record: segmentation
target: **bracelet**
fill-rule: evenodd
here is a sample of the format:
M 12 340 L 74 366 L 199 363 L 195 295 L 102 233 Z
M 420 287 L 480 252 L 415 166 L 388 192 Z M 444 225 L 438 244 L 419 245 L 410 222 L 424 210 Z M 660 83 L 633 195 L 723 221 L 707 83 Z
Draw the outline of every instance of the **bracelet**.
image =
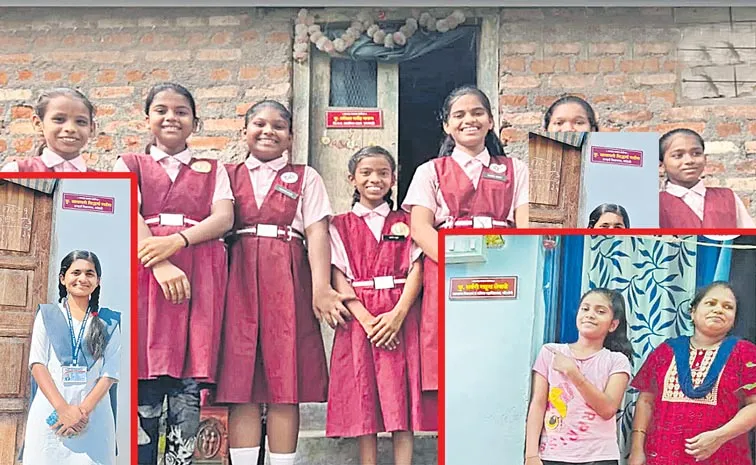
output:
M 634 429 L 630 432 L 635 432 L 640 433 L 645 435 L 647 434 L 645 430 L 639 429 Z
M 188 238 L 180 231 L 176 233 L 181 236 L 184 241 L 185 244 L 184 247 L 185 248 L 189 247 L 190 244 Z

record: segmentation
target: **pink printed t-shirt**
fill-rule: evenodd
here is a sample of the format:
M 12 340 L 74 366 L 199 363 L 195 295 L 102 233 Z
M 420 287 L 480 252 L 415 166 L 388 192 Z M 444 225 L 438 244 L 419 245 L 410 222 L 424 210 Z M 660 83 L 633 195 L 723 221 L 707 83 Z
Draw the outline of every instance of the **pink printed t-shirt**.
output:
M 568 378 L 552 368 L 553 354 L 545 348 L 548 346 L 574 359 L 581 372 L 591 383 L 602 391 L 606 388 L 610 376 L 617 373 L 624 373 L 631 376 L 631 366 L 627 357 L 622 353 L 609 351 L 605 348 L 585 359 L 576 359 L 567 344 L 547 344 L 541 349 L 532 370 L 547 379 L 549 387 L 548 400 L 540 446 L 540 458 L 544 460 L 580 463 L 605 460 L 620 460 L 620 455 L 615 417 L 605 420 L 590 407 L 586 403 L 581 394 Z
M 436 227 L 444 223 L 451 213 L 439 186 L 440 181 L 432 159 L 417 168 L 414 174 L 401 208 L 411 213 L 411 207 L 416 205 L 425 207 L 434 212 Z M 512 205 L 507 219 L 514 224 L 514 212 L 518 207 L 529 204 L 529 177 L 528 164 L 512 156 L 512 162 L 514 185 Z M 450 157 L 461 167 L 476 189 L 484 166 L 488 167 L 491 162 L 491 157 L 486 149 L 474 157 L 467 154 L 455 147 Z
M 372 210 L 357 202 L 352 208 L 352 212 L 364 220 L 378 242 L 381 240 L 381 234 L 387 217 L 391 211 L 388 203 L 384 203 Z M 343 240 L 335 226 L 330 224 L 331 263 L 338 269 L 351 281 L 355 279 L 347 255 Z M 411 265 L 420 258 L 422 251 L 414 242 L 410 246 L 410 257 L 409 261 L 411 271 Z

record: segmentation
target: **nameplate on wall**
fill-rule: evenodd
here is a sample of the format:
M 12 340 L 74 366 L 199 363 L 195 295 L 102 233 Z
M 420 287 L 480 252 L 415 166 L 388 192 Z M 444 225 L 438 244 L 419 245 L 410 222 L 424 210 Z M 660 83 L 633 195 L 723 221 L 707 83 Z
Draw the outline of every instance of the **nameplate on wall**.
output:
M 504 276 L 502 277 L 479 277 L 457 278 L 450 278 L 449 293 L 449 300 L 484 300 L 513 299 L 517 298 L 518 276 Z
M 77 210 L 82 211 L 114 214 L 114 198 L 108 197 L 97 196 L 68 193 L 63 193 L 62 208 L 68 210 Z

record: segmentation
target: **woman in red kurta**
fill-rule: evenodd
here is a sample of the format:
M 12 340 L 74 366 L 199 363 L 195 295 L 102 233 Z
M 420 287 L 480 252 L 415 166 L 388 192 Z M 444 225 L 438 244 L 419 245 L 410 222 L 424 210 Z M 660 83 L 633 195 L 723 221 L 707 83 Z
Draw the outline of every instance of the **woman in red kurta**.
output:
M 652 352 L 631 384 L 640 391 L 633 422 L 632 447 L 628 465 L 751 465 L 751 456 L 747 433 L 756 426 L 756 345 L 728 335 L 734 324 L 737 309 L 735 296 L 728 283 L 716 282 L 698 292 L 691 303 L 694 332 L 693 337 L 683 337 L 667 340 Z
M 396 178 L 395 161 L 384 148 L 373 146 L 359 150 L 349 161 L 350 181 L 355 188 L 355 199 L 352 211 L 335 217 L 331 225 L 331 238 L 334 288 L 343 292 L 356 292 L 357 299 L 346 304 L 354 317 L 345 328 L 336 329 L 331 360 L 326 432 L 327 436 L 359 437 L 361 464 L 377 463 L 377 432 L 392 431 L 394 440 L 394 463 L 411 464 L 413 431 L 435 431 L 437 427 L 437 397 L 434 391 L 423 393 L 420 386 L 419 295 L 422 283 L 422 265 L 419 248 L 414 245 L 409 235 L 408 214 L 402 211 L 392 211 L 391 190 Z
M 507 157 L 495 132 L 490 102 L 486 95 L 476 87 L 466 86 L 454 90 L 446 99 L 442 111 L 446 136 L 438 157 L 418 167 L 414 175 L 401 208 L 411 213 L 412 236 L 424 253 L 424 284 L 421 325 L 421 341 L 422 387 L 424 391 L 438 390 L 438 310 L 438 273 L 437 228 L 457 228 L 528 227 L 528 165 L 517 159 Z

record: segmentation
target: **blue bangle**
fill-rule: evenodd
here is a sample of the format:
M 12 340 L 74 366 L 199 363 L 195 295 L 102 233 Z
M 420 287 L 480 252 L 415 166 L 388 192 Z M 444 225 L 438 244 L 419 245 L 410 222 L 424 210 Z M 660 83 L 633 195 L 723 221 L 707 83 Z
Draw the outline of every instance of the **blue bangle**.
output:
M 53 411 L 53 413 L 46 419 L 46 423 L 50 426 L 52 426 L 57 423 L 59 419 L 57 411 Z

